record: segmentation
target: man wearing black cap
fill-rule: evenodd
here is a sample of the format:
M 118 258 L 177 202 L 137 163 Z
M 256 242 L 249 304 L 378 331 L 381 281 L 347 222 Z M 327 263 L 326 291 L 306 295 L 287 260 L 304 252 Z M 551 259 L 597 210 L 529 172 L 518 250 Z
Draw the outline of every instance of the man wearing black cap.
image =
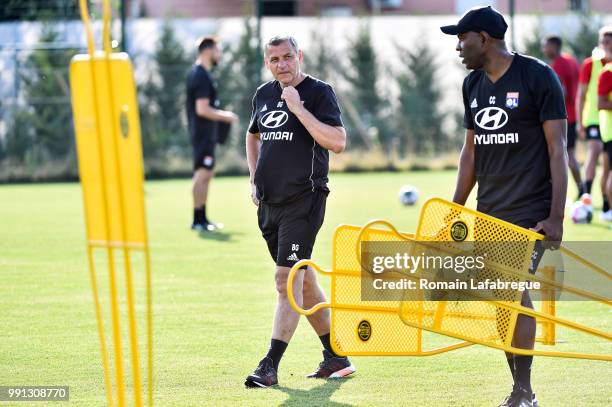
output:
M 478 183 L 477 210 L 546 235 L 544 248 L 557 249 L 562 238 L 565 197 L 567 188 L 566 113 L 562 88 L 554 71 L 542 61 L 507 50 L 504 40 L 507 25 L 502 15 L 489 6 L 474 8 L 465 13 L 456 25 L 440 27 L 445 34 L 457 35 L 459 40 L 456 49 L 466 68 L 472 70 L 463 82 L 464 122 L 466 133 L 464 145 L 461 152 L 457 183 L 453 201 L 464 205 L 474 185 Z M 527 407 L 538 406 L 531 388 L 530 374 L 533 357 L 507 354 L 508 363 L 514 380 L 513 390 L 499 407 Z M 518 315 L 512 344 L 515 348 L 534 349 L 536 322 L 532 317 Z M 539 249 L 534 255 L 530 272 L 534 272 L 543 252 Z M 523 306 L 533 308 L 528 294 L 525 290 L 521 302 Z

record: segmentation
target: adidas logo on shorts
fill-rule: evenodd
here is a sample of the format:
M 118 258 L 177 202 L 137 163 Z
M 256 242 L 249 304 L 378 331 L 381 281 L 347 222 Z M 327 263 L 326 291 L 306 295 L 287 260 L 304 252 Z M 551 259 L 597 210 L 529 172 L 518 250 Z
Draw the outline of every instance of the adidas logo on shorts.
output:
M 298 261 L 300 260 L 295 252 L 293 253 L 287 257 L 287 260 L 290 261 Z

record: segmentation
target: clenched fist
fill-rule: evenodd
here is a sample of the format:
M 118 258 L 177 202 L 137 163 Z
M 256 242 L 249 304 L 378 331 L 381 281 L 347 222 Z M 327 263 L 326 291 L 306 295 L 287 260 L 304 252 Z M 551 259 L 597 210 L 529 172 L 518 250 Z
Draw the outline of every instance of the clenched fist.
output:
M 303 108 L 303 102 L 300 100 L 300 96 L 297 90 L 292 86 L 288 86 L 283 89 L 281 97 L 286 103 L 288 108 L 292 113 L 297 114 L 297 112 Z

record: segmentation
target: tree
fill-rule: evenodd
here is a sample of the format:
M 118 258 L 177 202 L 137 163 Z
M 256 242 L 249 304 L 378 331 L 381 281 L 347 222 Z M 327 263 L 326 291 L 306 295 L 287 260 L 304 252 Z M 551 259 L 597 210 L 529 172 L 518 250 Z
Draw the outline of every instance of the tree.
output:
M 423 41 L 417 41 L 417 45 L 412 49 L 403 49 L 397 45 L 400 60 L 404 61 L 403 70 L 396 76 L 399 89 L 397 123 L 397 133 L 400 138 L 400 154 L 411 150 L 417 153 L 438 152 L 448 148 L 448 140 L 442 129 L 443 117 L 439 109 L 441 94 L 440 90 L 436 84 L 437 63 L 435 59 L 435 50 Z
M 360 26 L 356 37 L 350 43 L 348 53 L 350 68 L 343 69 L 343 75 L 351 86 L 349 93 L 353 106 L 358 113 L 360 123 L 350 123 L 355 120 L 349 118 L 349 126 L 369 128 L 382 147 L 388 150 L 391 145 L 392 132 L 389 126 L 389 121 L 385 114 L 388 104 L 380 95 L 378 85 L 379 68 L 368 25 L 367 23 Z
M 230 144 L 237 149 L 241 155 L 245 155 L 245 146 L 244 135 L 250 122 L 253 95 L 262 82 L 262 67 L 263 57 L 259 49 L 256 32 L 255 20 L 247 17 L 244 20 L 244 30 L 237 45 L 224 53 L 224 57 L 215 75 L 218 79 L 219 89 L 219 98 L 222 108 L 231 110 L 237 114 L 240 119 L 239 128 L 233 132 L 238 135 L 237 141 Z
M 184 116 L 185 84 L 187 72 L 191 61 L 188 57 L 182 45 L 177 39 L 170 21 L 165 21 L 153 56 L 156 70 L 151 73 L 148 80 L 142 87 L 141 112 L 143 136 L 143 148 L 145 157 L 153 157 L 162 155 L 170 149 L 176 149 L 184 151 L 188 148 L 188 137 L 186 129 Z
M 330 47 L 330 45 L 325 36 L 325 31 L 319 26 L 311 32 L 311 47 L 304 54 L 304 64 L 307 72 L 324 81 L 329 82 L 333 71 L 333 62 L 330 55 L 334 52 Z
M 76 19 L 80 18 L 78 1 L 72 0 L 4 0 L 1 8 L 0 6 L 0 21 L 33 20 L 40 20 L 42 17 L 46 19 Z
M 586 13 L 579 13 L 580 27 L 576 35 L 567 41 L 569 46 L 577 60 L 580 62 L 591 55 L 593 48 L 598 45 L 598 31 L 597 27 L 599 27 L 601 20 L 590 14 Z
M 27 153 L 32 147 L 33 143 L 32 134 L 32 130 L 29 126 L 28 120 L 28 116 L 27 110 L 13 107 L 8 115 L 4 118 L 7 124 L 7 128 L 2 145 L 0 147 L 1 152 L 0 159 L 10 159 L 17 163 L 24 163 Z
M 543 38 L 543 34 L 541 28 L 543 22 L 539 18 L 534 29 L 525 39 L 524 42 L 523 53 L 530 56 L 540 59 L 544 58 L 541 47 L 542 42 Z
M 68 74 L 69 63 L 73 55 L 77 53 L 77 49 L 44 49 L 40 48 L 33 51 L 28 57 L 20 74 L 20 79 L 23 83 L 23 95 L 26 105 L 23 109 L 16 112 L 15 123 L 20 124 L 24 120 L 28 120 L 32 138 L 30 148 L 38 149 L 38 154 L 47 155 L 54 159 L 63 159 L 74 150 L 74 140 Z M 49 26 L 44 26 L 38 43 L 51 44 L 58 41 L 58 33 Z M 24 145 L 15 139 L 14 145 Z

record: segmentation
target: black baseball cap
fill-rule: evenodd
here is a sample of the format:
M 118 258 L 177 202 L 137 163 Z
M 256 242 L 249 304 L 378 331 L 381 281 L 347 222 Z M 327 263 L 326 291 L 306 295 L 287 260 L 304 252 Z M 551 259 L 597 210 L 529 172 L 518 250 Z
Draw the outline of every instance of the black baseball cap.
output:
M 441 31 L 446 34 L 452 35 L 456 35 L 472 31 L 477 32 L 485 31 L 492 37 L 498 39 L 503 39 L 508 26 L 502 14 L 490 6 L 472 8 L 465 13 L 456 25 L 440 26 Z

